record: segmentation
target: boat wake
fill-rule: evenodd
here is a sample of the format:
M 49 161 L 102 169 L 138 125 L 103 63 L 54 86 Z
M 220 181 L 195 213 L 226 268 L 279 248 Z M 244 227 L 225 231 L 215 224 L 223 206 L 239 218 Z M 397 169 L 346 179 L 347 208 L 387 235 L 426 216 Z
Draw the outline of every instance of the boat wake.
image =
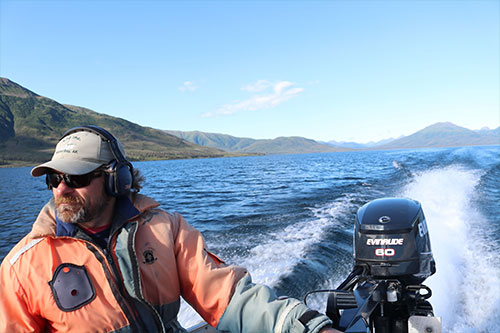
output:
M 247 239 L 249 243 L 248 251 L 230 254 L 226 261 L 247 267 L 255 282 L 267 284 L 284 293 L 291 291 L 302 295 L 303 288 L 310 289 L 335 288 L 347 275 L 351 267 L 353 213 L 363 204 L 378 197 L 389 196 L 407 197 L 420 201 L 427 220 L 437 271 L 424 282 L 432 289 L 433 295 L 430 301 L 434 308 L 435 315 L 442 318 L 444 332 L 497 332 L 500 319 L 500 242 L 497 235 L 496 215 L 487 212 L 488 203 L 497 202 L 486 198 L 495 197 L 488 188 L 497 189 L 498 172 L 490 175 L 492 168 L 466 162 L 461 151 L 458 165 L 456 155 L 440 166 L 420 164 L 407 166 L 401 162 L 393 161 L 392 166 L 400 176 L 368 185 L 355 183 L 344 187 L 336 187 L 332 200 L 326 200 L 320 205 L 304 209 L 309 210 L 308 218 L 300 218 L 289 223 L 275 224 L 276 228 L 270 232 L 266 231 L 264 240 L 258 233 Z M 183 301 L 178 319 L 185 328 L 191 326 L 203 320 Z M 325 299 L 312 299 L 312 306 L 319 311 L 325 311 Z M 327 265 L 332 262 L 335 267 L 323 271 L 317 264 Z M 294 215 L 287 211 L 282 217 L 289 219 Z
M 481 179 L 481 172 L 460 167 L 451 166 L 443 168 L 430 170 L 416 174 L 412 181 L 406 186 L 401 195 L 421 202 L 428 224 L 432 247 L 438 271 L 425 282 L 434 292 L 430 300 L 436 316 L 442 317 L 443 331 L 456 332 L 492 332 L 497 331 L 500 318 L 500 266 L 498 241 L 490 237 L 489 230 L 494 230 L 485 216 L 483 216 L 477 206 L 478 187 Z

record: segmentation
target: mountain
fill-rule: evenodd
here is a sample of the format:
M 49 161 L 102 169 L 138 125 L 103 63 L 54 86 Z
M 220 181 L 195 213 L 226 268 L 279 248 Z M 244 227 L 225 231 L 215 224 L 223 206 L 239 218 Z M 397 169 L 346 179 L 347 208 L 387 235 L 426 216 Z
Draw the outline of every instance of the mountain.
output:
M 41 96 L 6 78 L 0 78 L 0 164 L 33 164 L 50 159 L 56 143 L 64 131 L 72 127 L 85 124 L 93 124 L 104 128 L 117 135 L 124 146 L 129 160 L 142 160 L 233 156 L 237 154 L 281 154 L 331 152 L 359 149 L 389 149 L 500 144 L 500 127 L 492 130 L 485 128 L 474 131 L 449 123 L 438 123 L 427 127 L 409 136 L 364 144 L 337 142 L 322 143 L 301 137 L 281 137 L 270 140 L 259 140 L 248 138 L 242 138 L 221 134 L 199 132 L 165 131 L 141 126 L 123 119 L 103 114 L 81 107 L 61 104 L 49 98 Z
M 306 153 L 335 152 L 353 150 L 351 149 L 334 147 L 316 142 L 315 140 L 295 136 L 293 137 L 280 137 L 270 140 L 258 140 L 250 145 L 238 151 L 241 152 L 253 153 L 276 154 Z
M 476 132 L 485 139 L 489 139 L 497 142 L 498 143 L 500 136 L 500 127 L 499 127 L 495 129 L 490 129 L 486 127 L 475 131 Z
M 273 139 L 260 140 L 247 138 L 241 138 L 223 134 L 207 133 L 196 131 L 177 131 L 167 130 L 166 132 L 177 136 L 190 142 L 220 149 L 230 152 L 266 154 L 285 154 L 308 153 L 330 152 L 345 151 L 350 149 L 335 147 L 309 139 L 300 137 L 280 137 Z
M 346 150 L 362 150 L 418 148 L 481 145 L 500 145 L 500 127 L 495 129 L 484 128 L 476 131 L 467 129 L 448 122 L 431 125 L 409 136 L 402 136 L 395 139 L 391 138 L 375 142 L 364 143 L 331 141 L 327 142 L 318 142 L 308 139 L 297 137 L 282 137 L 272 140 L 258 140 L 247 138 L 240 138 L 223 134 L 207 133 L 196 131 L 189 132 L 175 131 L 166 131 L 169 133 L 197 144 L 213 147 L 232 152 L 246 152 L 272 154 L 341 151 Z M 330 145 L 332 150 L 324 147 Z
M 209 133 L 197 131 L 182 131 L 166 130 L 165 132 L 183 139 L 195 144 L 221 149 L 225 151 L 232 152 L 240 151 L 248 147 L 257 141 L 256 139 L 236 137 L 224 134 Z
M 136 160 L 213 157 L 218 157 L 231 155 L 221 150 L 197 145 L 160 130 L 141 126 L 123 119 L 101 114 L 82 107 L 61 104 L 51 99 L 39 95 L 6 78 L 0 78 L 0 164 L 33 164 L 50 159 L 56 143 L 64 131 L 74 126 L 90 124 L 102 127 L 117 135 L 124 146 L 129 159 Z
M 338 147 L 357 149 L 361 149 L 374 147 L 382 145 L 390 142 L 396 139 L 392 138 L 388 138 L 390 139 L 385 139 L 378 141 L 371 141 L 367 143 L 348 142 L 344 141 L 337 141 L 333 140 L 323 143 Z
M 397 139 L 386 144 L 375 147 L 378 149 L 416 148 L 429 147 L 447 147 L 460 146 L 483 145 L 496 145 L 500 144 L 500 128 L 492 130 L 484 129 L 477 131 L 470 130 L 456 125 L 449 122 L 444 122 L 431 125 L 411 135 Z

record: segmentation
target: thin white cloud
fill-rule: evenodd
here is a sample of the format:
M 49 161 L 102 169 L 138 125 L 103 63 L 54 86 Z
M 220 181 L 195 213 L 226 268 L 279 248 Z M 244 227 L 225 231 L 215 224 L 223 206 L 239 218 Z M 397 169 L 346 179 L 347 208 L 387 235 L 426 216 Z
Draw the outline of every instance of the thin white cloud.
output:
M 272 83 L 266 80 L 259 80 L 255 83 L 252 83 L 244 86 L 240 89 L 242 90 L 250 92 L 260 92 L 265 90 L 272 86 Z
M 198 88 L 193 81 L 185 81 L 182 86 L 181 85 L 178 89 L 182 92 L 190 91 L 190 92 L 194 91 Z
M 234 114 L 238 112 L 247 110 L 254 111 L 256 110 L 272 108 L 300 94 L 305 89 L 297 87 L 294 87 L 294 84 L 288 81 L 282 81 L 274 83 L 271 83 L 265 80 L 260 80 L 255 83 L 244 86 L 242 90 L 254 93 L 263 92 L 262 94 L 256 94 L 245 100 L 231 103 L 223 105 L 214 112 L 208 112 L 202 115 L 202 117 L 212 117 L 230 115 Z

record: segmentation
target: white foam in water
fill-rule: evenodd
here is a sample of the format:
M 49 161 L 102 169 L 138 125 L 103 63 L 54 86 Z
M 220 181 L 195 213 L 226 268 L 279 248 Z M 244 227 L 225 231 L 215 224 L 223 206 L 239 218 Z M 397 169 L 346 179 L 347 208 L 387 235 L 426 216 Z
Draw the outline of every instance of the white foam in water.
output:
M 258 245 L 251 249 L 249 257 L 240 258 L 232 258 L 236 264 L 247 268 L 251 275 L 254 282 L 265 284 L 272 287 L 276 283 L 282 275 L 290 272 L 295 265 L 304 258 L 304 254 L 308 247 L 321 239 L 324 228 L 338 222 L 352 204 L 350 195 L 339 199 L 331 203 L 324 207 L 311 209 L 316 219 L 311 220 L 299 221 L 296 223 L 288 226 L 282 230 L 268 235 L 268 240 L 264 243 Z M 202 320 L 187 303 L 183 301 L 181 305 L 181 309 L 179 313 L 179 322 L 185 327 L 189 327 L 200 322 Z
M 401 195 L 420 201 L 425 214 L 431 239 L 431 244 L 438 271 L 424 282 L 432 289 L 433 295 L 430 300 L 436 316 L 442 317 L 443 332 L 499 332 L 500 322 L 500 272 L 498 244 L 489 240 L 489 230 L 488 221 L 474 206 L 473 198 L 476 193 L 480 176 L 478 172 L 456 167 L 449 167 L 427 171 L 416 175 L 413 181 L 406 188 Z
M 242 260 L 242 265 L 248 268 L 255 282 L 262 283 L 272 286 L 277 282 L 280 276 L 289 273 L 298 262 L 304 258 L 304 255 L 309 246 L 316 243 L 321 239 L 324 229 L 339 221 L 338 218 L 344 215 L 352 199 L 349 195 L 338 199 L 324 207 L 311 209 L 315 217 L 315 219 L 298 222 L 288 226 L 283 230 L 270 235 L 269 241 L 253 248 L 250 256 Z
M 394 160 L 392 163 L 392 164 L 394 168 L 399 170 L 403 168 L 402 163 Z

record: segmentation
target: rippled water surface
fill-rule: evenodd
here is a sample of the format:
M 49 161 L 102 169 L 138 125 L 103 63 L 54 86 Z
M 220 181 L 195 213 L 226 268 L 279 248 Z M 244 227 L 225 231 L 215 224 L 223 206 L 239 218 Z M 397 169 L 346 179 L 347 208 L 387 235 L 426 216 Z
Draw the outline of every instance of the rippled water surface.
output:
M 426 216 L 438 271 L 425 282 L 434 290 L 431 300 L 437 315 L 442 317 L 445 331 L 462 332 L 496 332 L 500 321 L 500 146 L 459 148 L 269 156 L 147 162 L 133 163 L 147 178 L 142 192 L 157 199 L 166 210 L 181 212 L 190 223 L 202 231 L 211 250 L 228 262 L 247 267 L 255 281 L 269 284 L 279 293 L 301 298 L 310 289 L 337 286 L 350 271 L 352 263 L 352 230 L 354 214 L 361 205 L 373 199 L 386 196 L 403 196 L 421 201 Z M 0 168 L 0 205 L 3 214 L 0 218 L 0 258 L 4 257 L 12 246 L 28 232 L 41 207 L 50 197 L 42 178 L 29 177 L 30 168 Z M 184 305 L 179 319 L 186 326 L 196 323 L 199 317 Z

